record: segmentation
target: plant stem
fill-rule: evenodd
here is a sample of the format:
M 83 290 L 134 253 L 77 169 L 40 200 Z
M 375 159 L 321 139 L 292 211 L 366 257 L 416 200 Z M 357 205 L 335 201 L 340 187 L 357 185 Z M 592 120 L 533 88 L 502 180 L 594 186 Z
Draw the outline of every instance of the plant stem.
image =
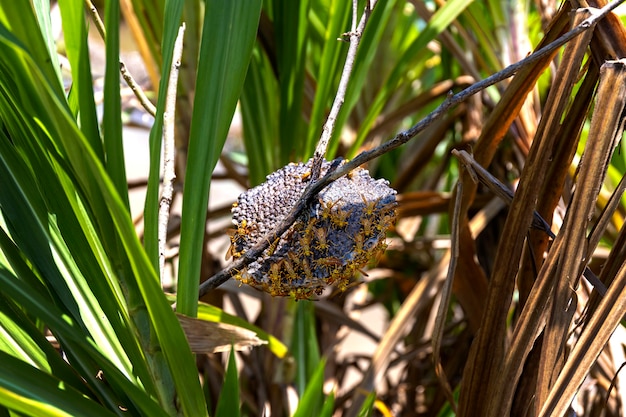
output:
M 160 198 L 158 218 L 158 237 L 159 259 L 161 285 L 164 285 L 164 275 L 165 249 L 167 238 L 167 229 L 173 195 L 174 183 L 176 177 L 175 170 L 174 156 L 175 148 L 175 117 L 177 88 L 179 71 L 183 49 L 183 40 L 185 29 L 185 22 L 180 27 L 175 41 L 165 103 L 165 110 L 163 116 L 163 134 L 164 150 L 163 161 L 164 159 L 162 193 Z

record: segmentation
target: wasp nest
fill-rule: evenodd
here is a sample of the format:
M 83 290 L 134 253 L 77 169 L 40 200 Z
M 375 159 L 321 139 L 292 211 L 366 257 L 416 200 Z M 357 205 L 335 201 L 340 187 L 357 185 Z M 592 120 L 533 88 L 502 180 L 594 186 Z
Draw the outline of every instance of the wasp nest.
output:
M 385 180 L 373 180 L 366 170 L 359 168 L 330 184 L 318 194 L 317 201 L 309 206 L 290 229 L 270 245 L 262 255 L 234 277 L 240 281 L 276 296 L 293 296 L 297 299 L 308 299 L 314 294 L 321 294 L 325 286 L 334 284 L 341 289 L 345 289 L 357 270 L 379 255 L 386 247 L 385 240 L 386 232 L 395 220 L 396 193 Z M 233 222 L 237 228 L 231 238 L 230 254 L 237 259 L 268 233 L 290 212 L 307 186 L 311 165 L 310 159 L 307 164 L 290 164 L 269 175 L 266 182 L 241 194 L 232 209 Z M 327 171 L 331 163 L 325 160 L 322 167 L 322 176 Z

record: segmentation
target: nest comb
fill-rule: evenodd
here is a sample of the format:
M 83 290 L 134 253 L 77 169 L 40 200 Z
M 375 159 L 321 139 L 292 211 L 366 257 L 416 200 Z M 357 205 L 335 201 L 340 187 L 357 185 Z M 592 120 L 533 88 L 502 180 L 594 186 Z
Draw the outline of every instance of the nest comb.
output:
M 342 290 L 346 288 L 356 272 L 386 249 L 385 239 L 387 231 L 396 219 L 396 193 L 385 180 L 374 180 L 365 169 L 358 168 L 330 184 L 319 193 L 315 202 L 309 205 L 287 232 L 269 246 L 259 258 L 237 273 L 235 279 L 275 296 L 292 296 L 298 299 L 309 299 L 315 294 L 320 295 L 327 285 L 335 285 Z M 312 159 L 305 164 L 290 164 L 267 176 L 267 181 L 241 194 L 232 208 L 233 224 L 237 227 L 231 237 L 231 245 L 229 252 L 234 258 L 239 258 L 275 227 L 293 208 L 307 185 Z M 323 161 L 321 176 L 329 169 L 331 163 Z

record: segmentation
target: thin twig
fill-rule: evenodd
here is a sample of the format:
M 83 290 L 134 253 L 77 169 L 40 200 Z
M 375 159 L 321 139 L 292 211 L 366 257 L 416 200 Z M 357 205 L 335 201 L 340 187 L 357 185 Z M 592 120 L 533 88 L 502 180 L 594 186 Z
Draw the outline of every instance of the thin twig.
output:
M 163 134 L 164 150 L 163 183 L 159 206 L 158 221 L 158 239 L 160 275 L 162 286 L 164 282 L 165 249 L 167 238 L 167 230 L 171 205 L 173 197 L 174 183 L 176 177 L 175 172 L 174 154 L 175 150 L 175 118 L 177 87 L 180 66 L 183 49 L 183 40 L 185 29 L 185 22 L 180 27 L 175 41 L 170 74 L 168 82 L 164 113 L 163 116 Z
M 199 292 L 201 296 L 225 282 L 233 275 L 262 255 L 263 251 L 273 242 L 285 233 L 316 194 L 332 182 L 345 175 L 361 165 L 398 147 L 409 141 L 439 118 L 451 107 L 460 103 L 477 93 L 496 83 L 512 76 L 525 66 L 540 60 L 553 52 L 579 34 L 593 26 L 625 0 L 618 0 L 600 9 L 594 9 L 592 16 L 585 20 L 579 25 L 549 44 L 520 61 L 467 88 L 456 95 L 450 93 L 443 103 L 427 116 L 408 130 L 399 133 L 390 140 L 371 150 L 362 152 L 353 159 L 316 181 L 311 182 L 291 211 L 270 233 L 260 240 L 240 258 L 229 266 L 200 284 Z
M 345 100 L 345 96 L 352 71 L 361 37 L 372 9 L 375 5 L 377 1 L 368 1 L 361 19 L 357 27 L 358 11 L 358 0 L 353 0 L 353 14 L 351 31 L 343 35 L 349 37 L 350 43 L 336 95 L 327 119 L 323 127 L 321 136 L 316 148 L 313 159 L 311 171 L 311 180 L 314 181 L 318 179 L 320 175 L 322 163 L 328 147 L 329 142 L 334 130 L 336 119 Z
M 92 16 L 95 26 L 104 41 L 106 37 L 106 32 L 104 26 L 104 24 L 98 13 L 97 9 L 91 0 L 85 0 L 86 5 L 88 9 Z
M 466 169 L 466 171 L 472 178 L 474 182 L 480 182 L 486 186 L 498 197 L 508 205 L 512 203 L 514 196 L 513 192 L 509 189 L 479 164 L 465 151 L 452 150 L 452 153 L 456 156 Z M 536 210 L 533 213 L 532 227 L 542 230 L 552 239 L 556 238 L 549 225 Z M 583 274 L 589 283 L 603 296 L 606 292 L 606 287 L 594 273 L 586 266 Z
M 148 113 L 154 117 L 156 116 L 156 108 L 150 101 L 139 85 L 134 79 L 128 70 L 124 62 L 120 59 L 120 72 L 123 78 L 142 106 Z M 91 0 L 85 0 L 85 4 L 92 16 L 95 25 L 104 42 L 106 42 L 106 31 L 102 20 L 99 15 L 97 9 Z
M 123 78 L 128 86 L 134 94 L 139 101 L 141 105 L 151 116 L 156 117 L 156 106 L 152 104 L 152 103 L 132 76 L 126 66 L 124 62 L 120 60 L 120 72 Z

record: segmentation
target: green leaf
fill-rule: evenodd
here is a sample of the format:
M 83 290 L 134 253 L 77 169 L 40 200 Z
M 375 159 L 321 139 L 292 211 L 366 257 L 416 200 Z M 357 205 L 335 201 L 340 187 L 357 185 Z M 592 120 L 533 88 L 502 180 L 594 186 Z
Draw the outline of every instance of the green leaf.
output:
M 328 21 L 325 27 L 323 47 L 317 77 L 317 86 L 310 118 L 306 148 L 307 154 L 312 154 L 322 129 L 328 110 L 332 104 L 340 73 L 340 61 L 346 61 L 339 58 L 344 56 L 347 51 L 347 44 L 337 39 L 349 29 L 348 24 L 351 13 L 351 2 L 340 0 L 331 0 L 328 8 Z
M 118 405 L 123 404 L 134 409 L 134 403 L 148 415 L 160 416 L 164 414 L 145 392 L 133 384 L 106 358 L 102 355 L 91 339 L 87 337 L 82 329 L 74 320 L 37 292 L 4 269 L 0 269 L 0 282 L 6 295 L 33 315 L 44 322 L 58 338 L 61 345 L 73 365 L 82 375 L 102 401 L 108 403 L 112 409 L 117 409 Z M 96 375 L 100 369 L 113 384 L 102 384 Z M 75 385 L 73 375 L 65 385 Z M 65 372 L 54 375 L 58 378 L 64 376 Z
M 308 25 L 308 12 L 310 5 L 310 0 L 293 1 L 289 0 L 273 0 L 274 23 L 278 69 L 278 74 L 280 93 L 280 112 L 279 116 L 280 142 L 280 159 L 281 165 L 285 165 L 292 157 L 294 150 L 297 155 L 302 155 L 305 141 L 300 139 L 303 137 L 302 103 L 305 72 Z
M 125 206 L 130 210 L 128 198 L 128 188 L 125 167 L 122 132 L 119 61 L 119 27 L 120 9 L 119 0 L 107 0 L 105 4 L 106 44 L 106 64 L 105 69 L 104 92 L 103 133 L 106 166 L 106 170 L 110 177 Z
M 72 94 L 76 94 L 78 108 L 72 109 L 80 115 L 80 127 L 91 147 L 100 161 L 104 161 L 104 153 L 99 130 L 92 86 L 92 77 L 87 40 L 87 32 L 85 20 L 84 6 L 82 2 L 71 0 L 59 0 L 58 4 L 61 12 L 64 37 L 67 55 L 72 71 Z
M 313 373 L 301 398 L 296 411 L 293 417 L 320 416 L 320 409 L 327 407 L 323 401 L 323 393 L 324 373 L 326 361 L 323 359 L 318 362 L 317 367 Z
M 363 87 L 366 83 L 366 78 L 373 61 L 376 56 L 377 46 L 380 42 L 384 29 L 398 0 L 381 0 L 377 4 L 369 18 L 367 26 L 362 36 L 355 60 L 353 71 L 347 89 L 344 102 L 337 118 L 334 132 L 332 136 L 327 154 L 327 159 L 332 159 L 337 151 L 342 130 L 350 114 L 356 105 L 361 96 Z
M 147 386 L 156 385 L 156 396 L 164 408 L 175 413 L 175 397 L 186 415 L 200 416 L 207 414 L 194 360 L 183 332 L 158 283 L 156 272 L 150 263 L 137 237 L 127 209 L 121 201 L 102 165 L 68 113 L 51 92 L 48 83 L 43 80 L 29 56 L 11 42 L 0 25 L 0 52 L 14 65 L 6 66 L 0 60 L 0 82 L 3 89 L 0 102 L 8 112 L 2 112 L 3 121 L 9 130 L 12 140 L 19 141 L 27 163 L 38 164 L 37 179 L 46 180 L 40 169 L 47 166 L 58 175 L 66 198 L 72 196 L 76 199 L 74 211 L 88 217 L 89 221 L 82 224 L 85 238 L 89 233 L 101 239 L 102 247 L 98 255 L 106 257 L 110 263 L 103 263 L 102 268 L 108 268 L 104 276 L 111 278 L 105 285 L 124 287 L 126 307 L 131 319 L 129 330 L 141 340 L 129 339 L 142 345 L 144 355 L 134 365 L 147 365 L 152 378 L 142 380 Z M 37 217 L 43 225 L 55 218 L 44 209 L 39 209 Z M 3 138 L 5 163 L 11 162 L 11 142 Z M 107 316 L 113 322 L 119 319 L 119 311 Z M 39 241 L 39 250 L 45 251 L 49 244 Z M 62 203 L 49 199 L 47 203 L 60 208 Z M 27 117 L 21 117 L 13 108 L 28 112 Z M 54 271 L 55 266 L 51 264 L 45 271 Z M 86 277 L 81 274 L 79 279 L 86 283 Z M 70 294 L 66 289 L 58 294 Z M 71 209 L 65 207 L 64 212 L 69 213 Z M 47 152 L 42 152 L 40 147 L 45 147 Z M 26 185 L 19 190 L 27 190 Z M 29 137 L 38 139 L 24 140 Z
M 240 393 L 234 349 L 231 349 L 223 385 L 217 405 L 215 416 L 218 417 L 236 417 L 240 416 Z
M 325 400 L 321 410 L 319 414 L 319 417 L 332 417 L 334 410 L 335 403 L 335 399 L 334 392 L 331 391 Z
M 45 78 L 49 83 L 54 92 L 59 98 L 64 97 L 63 87 L 54 38 L 51 32 L 50 13 L 50 1 L 34 0 L 32 9 L 29 0 L 16 0 L 9 2 L 4 2 L 0 6 L 0 22 L 7 27 L 30 53 L 38 64 L 41 71 L 45 74 Z M 35 11 L 37 15 L 32 14 L 31 10 Z
M 104 416 L 114 416 L 115 414 L 107 410 L 98 404 L 84 397 L 82 393 L 64 385 L 63 382 L 1 351 L 0 352 L 0 403 L 8 408 L 27 415 L 46 416 Z
M 376 394 L 375 392 L 371 392 L 366 398 L 364 401 L 362 406 L 360 410 L 359 409 L 358 417 L 367 417 L 372 415 L 372 413 L 376 399 Z
M 221 153 L 244 81 L 251 55 L 261 10 L 261 0 L 234 0 L 226 2 L 216 0 L 206 1 L 203 35 L 198 68 L 197 86 L 190 134 L 187 167 L 183 195 L 182 219 L 180 243 L 180 267 L 178 277 L 177 310 L 181 313 L 192 317 L 196 317 L 198 292 L 205 231 L 206 214 L 211 176 Z
M 83 382 L 69 365 L 51 345 L 45 337 L 16 304 L 3 296 L 0 299 L 0 350 L 5 352 L 39 369 L 55 376 L 85 395 L 90 395 Z
M 249 182 L 252 187 L 265 181 L 265 176 L 280 166 L 278 138 L 279 140 L 279 112 L 278 85 L 270 62 L 263 50 L 258 45 L 253 51 L 244 86 L 240 99 L 243 130 L 243 137 L 248 160 Z
M 320 356 L 316 334 L 314 315 L 314 307 L 311 301 L 303 301 L 295 302 L 295 315 L 293 329 L 292 351 L 296 362 L 296 388 L 299 394 L 303 395 L 306 390 L 308 384 L 319 365 L 320 361 Z

